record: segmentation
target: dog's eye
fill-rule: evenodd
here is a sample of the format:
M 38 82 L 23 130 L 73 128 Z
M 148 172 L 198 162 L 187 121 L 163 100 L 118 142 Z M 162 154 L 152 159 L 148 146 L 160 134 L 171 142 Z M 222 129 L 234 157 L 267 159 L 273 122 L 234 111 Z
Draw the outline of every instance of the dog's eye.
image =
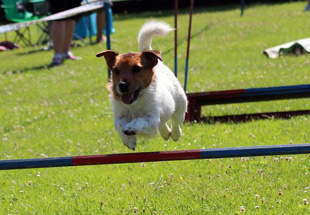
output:
M 132 72 L 135 73 L 136 73 L 140 72 L 142 68 L 138 66 L 135 66 L 132 68 Z
M 115 74 L 119 74 L 121 72 L 119 70 L 115 68 L 113 71 Z

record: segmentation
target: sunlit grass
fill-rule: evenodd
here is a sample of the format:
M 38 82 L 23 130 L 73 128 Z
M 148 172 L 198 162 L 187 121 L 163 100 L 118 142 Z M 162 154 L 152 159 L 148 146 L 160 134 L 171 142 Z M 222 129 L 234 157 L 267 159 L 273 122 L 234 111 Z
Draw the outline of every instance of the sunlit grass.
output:
M 134 164 L 0 171 L 0 214 L 131 214 L 136 212 L 140 214 L 236 214 L 245 212 L 251 214 L 309 214 L 310 210 L 309 156 L 287 156 L 186 161 Z M 52 51 L 33 52 L 34 48 L 26 47 L 13 51 L 0 53 L 0 159 L 12 159 L 130 152 L 122 143 L 113 126 L 113 119 L 106 89 L 107 77 L 104 60 L 95 58 L 96 53 L 105 49 L 105 44 L 73 48 L 75 55 L 83 57 L 81 61 L 66 61 L 64 65 L 51 69 L 43 69 L 52 59 Z M 253 5 L 245 10 L 245 16 L 241 18 L 237 7 L 213 8 L 196 8 L 193 20 L 188 89 L 190 92 L 301 84 L 309 84 L 309 55 L 298 56 L 287 56 L 272 60 L 261 54 L 264 49 L 294 40 L 308 37 L 310 26 L 309 19 L 310 13 L 302 12 L 305 2 L 284 4 L 266 5 Z M 185 124 L 182 129 L 184 134 L 178 143 L 171 141 L 166 142 L 159 137 L 151 140 L 139 140 L 137 152 L 243 146 L 310 143 L 310 116 L 301 116 L 286 120 L 269 120 L 235 124 Z M 114 25 L 116 32 L 112 37 L 112 48 L 119 52 L 137 51 L 136 35 L 145 21 L 151 18 L 165 21 L 173 25 L 173 11 L 121 15 L 115 15 Z M 213 106 L 203 108 L 204 115 L 217 115 L 309 109 L 309 99 Z M 179 18 L 179 79 L 183 84 L 188 18 L 187 11 L 183 10 Z M 153 48 L 163 51 L 163 60 L 173 71 L 173 33 L 164 38 L 155 38 Z M 0 41 L 4 40 L 4 36 L 0 34 Z

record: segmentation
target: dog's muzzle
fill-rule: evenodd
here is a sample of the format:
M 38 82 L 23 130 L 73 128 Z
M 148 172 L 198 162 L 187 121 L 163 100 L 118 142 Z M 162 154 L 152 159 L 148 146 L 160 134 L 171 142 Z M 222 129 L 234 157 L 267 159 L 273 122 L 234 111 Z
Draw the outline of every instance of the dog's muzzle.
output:
M 130 104 L 134 102 L 137 98 L 140 92 L 140 88 L 132 92 L 129 92 L 129 86 L 128 82 L 121 81 L 120 83 L 119 81 L 118 87 L 121 95 L 121 99 L 123 103 L 128 104 Z
M 135 102 L 140 92 L 140 89 L 137 90 L 131 93 L 126 93 L 121 95 L 121 99 L 123 103 L 128 104 L 130 104 L 134 102 L 134 100 Z
M 118 84 L 119 89 L 121 93 L 128 93 L 129 90 L 129 86 L 128 82 L 120 81 Z

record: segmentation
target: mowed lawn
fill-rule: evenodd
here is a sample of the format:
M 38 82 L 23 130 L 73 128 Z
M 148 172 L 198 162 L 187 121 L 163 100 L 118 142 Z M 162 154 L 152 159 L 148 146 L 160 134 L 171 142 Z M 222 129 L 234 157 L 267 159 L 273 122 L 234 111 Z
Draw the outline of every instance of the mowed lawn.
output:
M 287 156 L 184 161 L 112 165 L 0 171 L 0 214 L 180 214 L 310 214 L 310 155 Z M 116 153 L 132 152 L 123 145 L 113 125 L 113 117 L 106 88 L 107 80 L 105 60 L 94 57 L 96 53 L 105 49 L 105 44 L 80 47 L 72 49 L 75 55 L 83 57 L 80 61 L 66 61 L 64 65 L 51 69 L 44 68 L 50 63 L 53 52 L 27 47 L 1 53 L 0 70 L 0 160 Z M 238 5 L 210 8 L 196 8 L 193 19 L 188 92 L 303 84 L 310 84 L 310 55 L 292 56 L 283 56 L 277 59 L 269 59 L 261 53 L 264 49 L 295 40 L 310 37 L 310 12 L 302 12 L 306 2 L 262 5 L 247 5 L 244 17 L 240 17 Z M 184 134 L 179 142 L 165 141 L 161 138 L 139 140 L 136 152 L 264 145 L 310 143 L 310 116 L 299 116 L 288 120 L 276 119 L 254 121 L 245 123 L 213 123 L 209 124 L 185 123 L 182 129 Z M 162 20 L 174 25 L 173 11 L 156 11 L 131 14 L 114 14 L 116 33 L 112 35 L 112 48 L 120 53 L 138 50 L 136 39 L 140 28 L 148 19 Z M 212 106 L 202 108 L 204 115 L 220 115 L 310 109 L 310 99 Z M 188 20 L 188 10 L 182 10 L 179 19 L 179 79 L 183 84 Z M 163 51 L 164 62 L 173 70 L 174 37 L 172 33 L 164 38 L 155 38 L 152 48 Z M 0 41 L 4 41 L 4 36 L 0 34 Z M 37 31 L 33 28 L 34 37 Z

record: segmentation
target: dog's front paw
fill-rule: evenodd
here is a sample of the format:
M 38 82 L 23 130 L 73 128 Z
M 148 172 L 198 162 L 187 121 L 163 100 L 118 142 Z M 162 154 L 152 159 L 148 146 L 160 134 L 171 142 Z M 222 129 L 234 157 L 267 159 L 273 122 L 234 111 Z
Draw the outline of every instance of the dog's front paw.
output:
M 136 135 L 136 131 L 133 129 L 125 129 L 125 127 L 122 131 L 125 135 L 129 136 Z
M 128 147 L 130 149 L 134 151 L 136 147 L 136 137 L 134 136 L 130 136 L 124 139 L 123 140 L 124 145 Z
M 128 136 L 136 135 L 137 132 L 135 127 L 133 126 L 129 123 L 125 125 L 122 130 L 123 133 Z

